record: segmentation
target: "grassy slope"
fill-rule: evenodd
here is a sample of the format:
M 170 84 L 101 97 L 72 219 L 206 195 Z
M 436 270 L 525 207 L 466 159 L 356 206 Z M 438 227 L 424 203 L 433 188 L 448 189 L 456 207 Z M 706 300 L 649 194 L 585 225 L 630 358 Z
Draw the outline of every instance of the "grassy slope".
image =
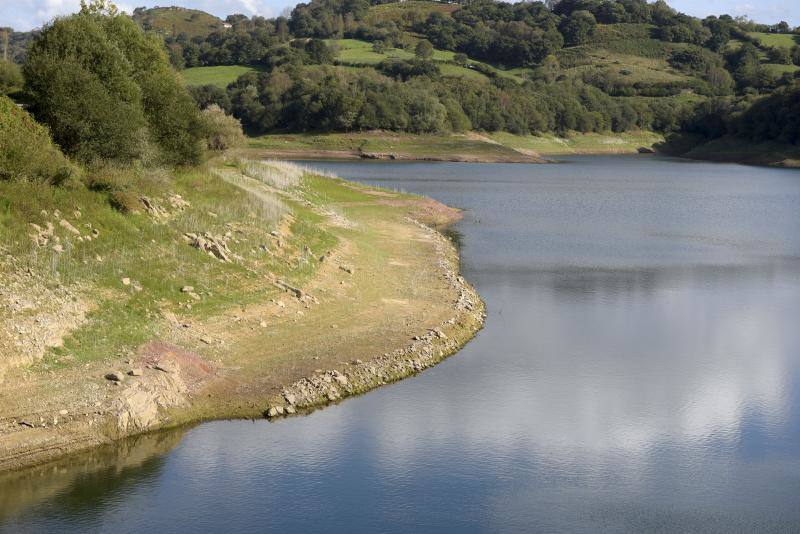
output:
M 144 14 L 135 16 L 135 20 L 160 34 L 176 36 L 185 32 L 189 37 L 205 36 L 215 31 L 221 31 L 225 30 L 222 20 L 203 11 L 176 7 L 157 7 L 146 10 Z
M 503 132 L 483 134 L 473 133 L 465 135 L 418 135 L 381 132 L 360 133 L 306 134 L 271 134 L 252 139 L 250 145 L 254 152 L 276 157 L 301 158 L 357 158 L 363 153 L 395 154 L 398 159 L 411 159 L 491 161 L 535 161 L 538 156 L 571 154 L 634 153 L 641 147 L 650 147 L 664 140 L 661 135 L 650 132 L 628 132 L 621 134 L 585 134 L 575 133 L 566 138 L 554 136 L 520 136 Z
M 372 43 L 355 39 L 326 40 L 331 45 L 337 48 L 339 52 L 336 59 L 341 63 L 347 65 L 374 65 L 386 59 L 410 59 L 414 57 L 413 51 L 395 48 L 390 48 L 381 53 L 373 52 Z M 438 63 L 444 75 L 486 79 L 485 75 L 472 69 L 463 67 L 451 63 L 455 52 L 443 50 L 435 50 L 432 59 Z M 521 75 L 527 69 L 504 70 L 479 61 L 470 59 L 469 64 L 480 64 L 498 74 L 520 82 L 524 79 Z
M 230 66 L 196 67 L 183 70 L 181 73 L 187 85 L 191 86 L 206 85 L 214 85 L 223 88 L 225 88 L 239 77 L 246 73 L 261 70 L 256 67 L 236 65 Z
M 90 246 L 104 247 L 104 261 L 87 265 L 75 253 L 70 277 L 54 275 L 47 261 L 39 263 L 18 246 L 15 255 L 24 261 L 15 270 L 34 272 L 31 284 L 43 279 L 104 303 L 61 349 L 51 351 L 36 365 L 12 370 L 0 384 L 0 438 L 5 445 L 0 458 L 0 470 L 118 438 L 119 397 L 166 375 L 144 366 L 136 347 L 150 338 L 180 345 L 217 369 L 201 384 L 192 386 L 190 401 L 174 408 L 162 422 L 167 425 L 218 417 L 256 417 L 280 395 L 281 388 L 299 379 L 321 373 L 315 368 L 349 371 L 348 364 L 358 357 L 370 363 L 441 326 L 445 331 L 436 352 L 401 352 L 431 365 L 467 341 L 480 326 L 480 305 L 473 293 L 474 309 L 466 315 L 454 309 L 460 290 L 443 272 L 441 260 L 457 266 L 456 250 L 430 231 L 408 221 L 407 216 L 444 223 L 454 219 L 456 212 L 434 202 L 412 196 L 353 185 L 337 179 L 306 175 L 300 188 L 279 196 L 294 213 L 279 226 L 280 239 L 268 234 L 276 220 L 250 215 L 251 208 L 276 193 L 261 183 L 241 177 L 234 168 L 222 169 L 225 179 L 202 170 L 187 171 L 169 186 L 184 193 L 191 206 L 173 219 L 158 222 L 145 215 L 123 215 L 111 212 L 102 198 L 68 191 L 56 193 L 48 207 L 58 207 L 65 213 L 82 203 L 82 221 L 92 221 L 103 232 Z M 225 265 L 185 245 L 179 237 L 185 224 L 218 232 L 231 230 L 236 240 L 230 244 L 243 259 Z M 352 386 L 353 394 L 414 372 L 406 355 Z M 27 225 L 37 214 L 7 205 L 1 222 L 7 236 L 24 234 Z M 109 370 L 144 367 L 143 378 L 126 378 L 122 387 L 112 387 L 103 377 Z M 274 276 L 301 288 L 314 299 L 301 299 L 270 284 Z M 34 428 L 18 424 L 19 418 L 31 419 L 44 415 L 49 424 Z M 138 292 L 119 283 L 118 276 L 128 275 L 143 287 Z M 199 301 L 179 291 L 182 284 L 193 284 Z M 12 188 L 3 193 L 20 199 L 31 192 Z M 265 242 L 271 252 L 256 250 Z M 325 399 L 316 397 L 309 408 Z
M 155 220 L 145 213 L 123 214 L 110 207 L 105 194 L 82 189 L 73 190 L 32 184 L 0 182 L 0 241 L 21 265 L 59 284 L 70 286 L 90 284 L 89 299 L 98 304 L 85 327 L 75 332 L 47 361 L 57 364 L 66 360 L 90 360 L 104 357 L 119 350 L 130 350 L 154 334 L 155 323 L 150 318 L 165 311 L 183 310 L 189 317 L 201 318 L 236 303 L 244 303 L 256 298 L 251 289 L 258 283 L 247 270 L 259 266 L 290 277 L 304 275 L 292 270 L 280 256 L 254 256 L 250 249 L 260 243 L 273 241 L 269 234 L 289 208 L 277 200 L 271 202 L 255 199 L 235 187 L 221 181 L 207 170 L 198 169 L 180 172 L 168 182 L 143 187 L 144 193 L 154 201 L 172 193 L 181 195 L 192 204 L 189 209 L 174 214 L 165 222 Z M 245 239 L 231 245 L 231 251 L 248 259 L 241 264 L 223 263 L 184 244 L 181 236 L 186 232 L 208 232 L 224 236 L 230 224 L 241 230 Z M 66 250 L 61 254 L 48 247 L 33 247 L 27 231 L 19 231 L 32 222 L 44 227 L 48 221 L 54 224 Z M 59 209 L 65 219 L 88 235 L 84 225 L 88 223 L 99 230 L 100 238 L 82 243 L 59 227 L 54 211 Z M 204 292 L 202 300 L 194 302 L 178 290 L 186 284 Z M 325 248 L 333 245 L 309 228 L 303 239 L 323 240 Z M 144 289 L 137 292 L 120 281 L 127 277 Z M 80 210 L 80 219 L 72 212 Z
M 753 143 L 746 140 L 729 137 L 725 137 L 708 142 L 691 135 L 681 135 L 670 138 L 663 148 L 666 153 L 693 159 L 724 162 L 731 162 L 770 166 L 800 168 L 800 147 L 770 141 L 758 143 Z
M 763 45 L 772 47 L 776 46 L 781 47 L 792 48 L 792 47 L 800 44 L 800 36 L 793 34 L 781 34 L 769 33 L 751 32 L 747 35 L 758 39 Z

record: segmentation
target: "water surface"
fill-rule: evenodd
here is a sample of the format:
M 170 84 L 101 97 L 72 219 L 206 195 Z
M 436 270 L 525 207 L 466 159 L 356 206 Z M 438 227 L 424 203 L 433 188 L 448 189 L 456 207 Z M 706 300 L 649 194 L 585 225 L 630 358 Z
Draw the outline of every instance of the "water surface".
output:
M 467 211 L 457 228 L 461 236 L 464 273 L 486 300 L 489 314 L 485 329 L 459 354 L 421 375 L 304 417 L 276 422 L 217 422 L 131 441 L 114 448 L 0 480 L 0 532 L 199 532 L 487 532 L 800 531 L 800 172 L 643 157 L 574 157 L 559 165 L 327 162 L 313 164 L 364 182 L 428 195 Z

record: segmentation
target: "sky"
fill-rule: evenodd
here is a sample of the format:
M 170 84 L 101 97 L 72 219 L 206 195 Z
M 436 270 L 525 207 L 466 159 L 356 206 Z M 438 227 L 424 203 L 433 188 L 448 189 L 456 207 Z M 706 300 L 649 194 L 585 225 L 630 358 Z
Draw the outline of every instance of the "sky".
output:
M 786 20 L 792 26 L 800 26 L 800 0 L 668 0 L 669 4 L 680 11 L 696 16 L 702 17 L 712 14 L 729 14 L 733 16 L 745 15 L 759 22 L 770 23 Z M 297 0 L 160 0 L 156 4 L 151 0 L 120 0 L 115 3 L 123 10 L 129 12 L 135 7 L 140 6 L 152 7 L 156 5 L 168 6 L 175 5 L 203 10 L 223 18 L 229 14 L 240 13 L 270 17 L 279 16 L 281 12 L 297 3 Z M 9 26 L 19 31 L 25 31 L 39 26 L 58 15 L 68 14 L 78 10 L 80 0 L 0 0 L 0 27 Z

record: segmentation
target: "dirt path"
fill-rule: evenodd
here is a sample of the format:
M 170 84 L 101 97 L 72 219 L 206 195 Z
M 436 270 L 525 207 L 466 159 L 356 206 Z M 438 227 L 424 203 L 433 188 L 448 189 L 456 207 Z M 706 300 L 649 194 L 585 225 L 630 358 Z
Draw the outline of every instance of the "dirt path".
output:
M 141 432 L 214 418 L 280 416 L 301 413 L 420 371 L 458 350 L 483 324 L 483 308 L 480 299 L 458 274 L 458 258 L 455 249 L 443 236 L 413 220 L 422 217 L 442 223 L 453 218 L 455 211 L 429 200 L 370 190 L 340 182 L 330 192 L 328 200 L 310 204 L 339 243 L 321 262 L 314 277 L 300 289 L 288 285 L 271 273 L 264 273 L 264 298 L 253 305 L 227 310 L 201 324 L 189 324 L 172 314 L 166 314 L 160 337 L 141 347 L 134 356 L 114 356 L 105 360 L 49 371 L 16 370 L 0 387 L 0 470 L 19 468 Z M 140 376 L 127 376 L 118 384 L 104 377 L 112 369 L 138 369 Z M 256 196 L 263 185 L 250 182 L 242 185 Z M 310 250 L 303 261 L 321 261 Z M 284 289 L 277 298 L 273 288 Z

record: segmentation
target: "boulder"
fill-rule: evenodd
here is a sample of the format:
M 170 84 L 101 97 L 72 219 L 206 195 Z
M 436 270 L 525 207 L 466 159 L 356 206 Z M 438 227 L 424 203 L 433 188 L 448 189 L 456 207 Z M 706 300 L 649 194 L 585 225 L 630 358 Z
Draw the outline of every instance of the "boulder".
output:
M 118 371 L 113 371 L 105 375 L 105 378 L 110 381 L 115 382 L 121 382 L 124 380 L 124 376 L 122 372 Z

